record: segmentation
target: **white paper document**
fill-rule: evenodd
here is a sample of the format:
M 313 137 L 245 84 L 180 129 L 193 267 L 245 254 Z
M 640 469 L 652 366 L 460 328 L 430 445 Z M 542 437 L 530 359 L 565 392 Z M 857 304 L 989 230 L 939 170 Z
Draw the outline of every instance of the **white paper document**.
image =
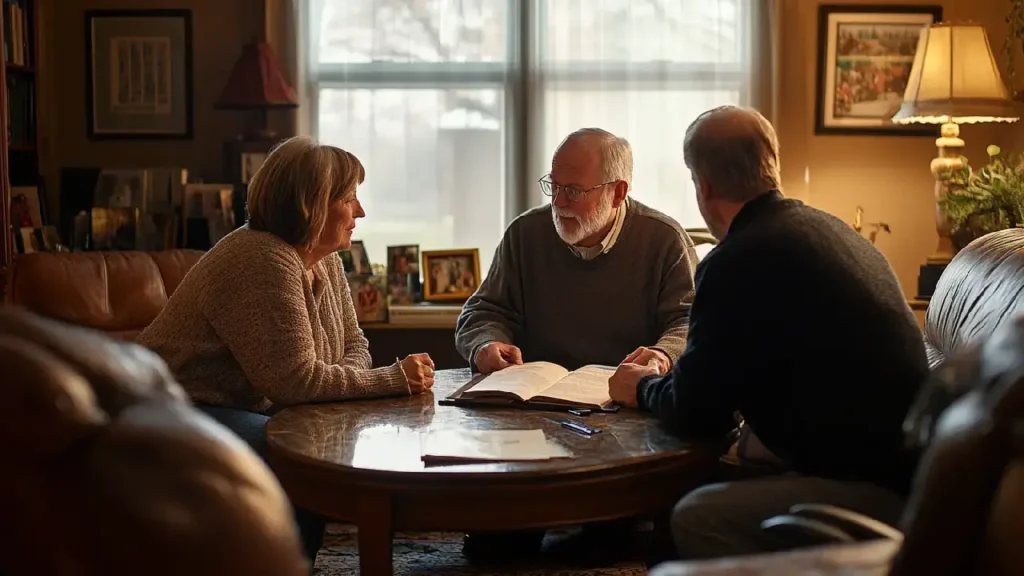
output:
M 537 461 L 559 458 L 572 458 L 572 454 L 567 448 L 546 438 L 543 430 L 485 430 L 439 429 L 424 433 L 421 440 L 421 460 L 428 461 Z

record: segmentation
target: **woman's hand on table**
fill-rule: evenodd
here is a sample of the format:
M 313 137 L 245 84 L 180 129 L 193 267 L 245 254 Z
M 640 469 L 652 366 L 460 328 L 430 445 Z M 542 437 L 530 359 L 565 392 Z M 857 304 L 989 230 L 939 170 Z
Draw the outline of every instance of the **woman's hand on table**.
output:
M 431 388 L 434 383 L 434 364 L 428 354 L 421 353 L 419 354 L 412 354 L 400 361 L 400 366 L 405 376 L 412 394 L 419 394 Z

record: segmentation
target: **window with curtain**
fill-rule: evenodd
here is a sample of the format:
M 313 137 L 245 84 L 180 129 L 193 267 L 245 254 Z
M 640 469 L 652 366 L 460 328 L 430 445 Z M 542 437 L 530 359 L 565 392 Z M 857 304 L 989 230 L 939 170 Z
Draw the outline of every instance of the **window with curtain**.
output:
M 690 176 L 681 158 L 685 127 L 702 111 L 723 104 L 751 104 L 756 0 L 308 0 L 305 22 L 313 131 L 320 140 L 354 152 L 365 164 L 368 176 L 359 193 L 368 216 L 359 222 L 355 237 L 364 240 L 372 261 L 383 263 L 388 245 L 419 244 L 423 250 L 478 247 L 485 271 L 506 225 L 521 211 L 544 201 L 535 181 L 549 171 L 551 155 L 563 137 L 579 127 L 598 126 L 629 139 L 634 153 L 633 197 L 672 216 L 685 227 L 704 226 L 694 200 Z

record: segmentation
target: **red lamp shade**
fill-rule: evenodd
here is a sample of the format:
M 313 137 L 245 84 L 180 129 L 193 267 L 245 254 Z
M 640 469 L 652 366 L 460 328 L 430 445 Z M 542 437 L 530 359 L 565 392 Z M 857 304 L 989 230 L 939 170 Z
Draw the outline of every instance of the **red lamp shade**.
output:
M 267 43 L 253 42 L 244 46 L 242 53 L 233 68 L 226 84 L 215 106 L 220 109 L 255 109 L 294 108 L 298 106 L 296 93 L 281 73 L 275 53 Z

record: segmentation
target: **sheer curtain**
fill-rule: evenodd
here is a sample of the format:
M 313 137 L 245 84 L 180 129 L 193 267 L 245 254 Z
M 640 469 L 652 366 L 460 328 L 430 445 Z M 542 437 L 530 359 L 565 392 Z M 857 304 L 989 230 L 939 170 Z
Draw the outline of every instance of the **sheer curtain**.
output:
M 365 163 L 368 177 L 360 192 L 367 215 L 356 230 L 374 262 L 383 262 L 388 245 L 419 244 L 421 249 L 478 248 L 485 270 L 505 226 L 522 210 L 545 201 L 534 182 L 550 170 L 550 156 L 565 134 L 584 126 L 602 127 L 630 140 L 634 153 L 633 197 L 674 217 L 684 226 L 702 226 L 681 152 L 684 129 L 702 111 L 721 104 L 763 105 L 766 27 L 760 0 L 307 0 L 305 15 L 305 61 L 310 91 L 310 129 L 320 140 L 352 151 Z

